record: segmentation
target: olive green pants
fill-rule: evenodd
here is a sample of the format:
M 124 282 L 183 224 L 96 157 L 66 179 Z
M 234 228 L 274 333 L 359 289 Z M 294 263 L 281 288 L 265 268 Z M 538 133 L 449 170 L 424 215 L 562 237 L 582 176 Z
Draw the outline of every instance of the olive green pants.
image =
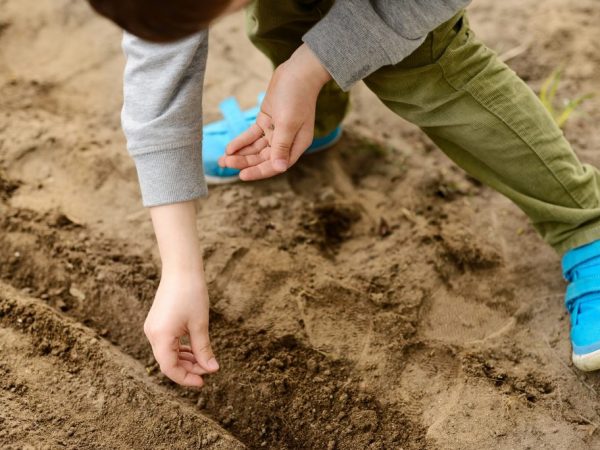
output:
M 420 127 L 451 159 L 469 174 L 512 200 L 529 218 L 540 235 L 561 257 L 565 251 L 600 238 L 600 173 L 595 167 L 580 162 L 552 118 L 530 88 L 488 48 L 473 36 L 465 12 L 461 12 L 429 34 L 425 42 L 413 53 L 397 65 L 383 67 L 363 80 L 385 105 L 398 115 Z M 247 31 L 251 40 L 276 66 L 285 61 L 302 42 L 301 37 L 331 6 L 333 0 L 256 0 L 247 7 Z M 333 130 L 342 120 L 348 108 L 349 97 L 332 81 L 325 86 L 318 99 L 315 134 L 321 136 Z

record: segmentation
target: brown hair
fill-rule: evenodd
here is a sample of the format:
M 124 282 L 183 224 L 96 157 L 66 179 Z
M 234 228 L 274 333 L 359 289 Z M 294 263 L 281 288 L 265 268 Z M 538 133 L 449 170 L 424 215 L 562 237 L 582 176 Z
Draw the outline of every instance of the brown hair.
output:
M 209 22 L 221 14 L 228 6 L 231 0 L 88 0 L 94 10 L 114 22 L 125 30 L 143 39 L 156 42 L 168 42 L 183 38 L 195 33 L 208 26 Z

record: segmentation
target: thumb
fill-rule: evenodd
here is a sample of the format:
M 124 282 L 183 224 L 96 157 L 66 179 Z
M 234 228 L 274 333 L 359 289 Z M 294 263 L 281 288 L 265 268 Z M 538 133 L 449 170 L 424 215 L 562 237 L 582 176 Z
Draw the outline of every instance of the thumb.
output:
M 190 332 L 190 342 L 193 354 L 196 360 L 201 367 L 209 372 L 215 372 L 220 368 L 212 350 L 208 330 L 208 325 L 195 328 L 195 330 Z
M 272 167 L 278 172 L 283 172 L 287 170 L 289 166 L 290 153 L 295 137 L 297 130 L 286 124 L 281 124 L 276 126 L 273 133 L 270 156 Z

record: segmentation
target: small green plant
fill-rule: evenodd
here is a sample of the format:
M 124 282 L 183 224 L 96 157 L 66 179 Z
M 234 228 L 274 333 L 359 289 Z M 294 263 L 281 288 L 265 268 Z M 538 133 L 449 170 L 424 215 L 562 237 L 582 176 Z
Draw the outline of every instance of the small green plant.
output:
M 559 65 L 544 82 L 541 87 L 539 97 L 544 105 L 551 114 L 558 126 L 562 128 L 574 112 L 580 107 L 582 103 L 590 99 L 595 96 L 595 93 L 588 93 L 580 96 L 567 102 L 563 109 L 555 109 L 555 98 L 560 83 L 563 67 Z

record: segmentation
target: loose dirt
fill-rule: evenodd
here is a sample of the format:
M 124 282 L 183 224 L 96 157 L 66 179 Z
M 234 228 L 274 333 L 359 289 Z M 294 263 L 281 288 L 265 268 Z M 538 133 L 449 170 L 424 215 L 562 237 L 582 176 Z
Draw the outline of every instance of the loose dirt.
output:
M 200 390 L 180 388 L 161 375 L 141 329 L 159 280 L 160 268 L 147 212 L 141 206 L 135 173 L 119 128 L 122 60 L 118 30 L 92 14 L 84 1 L 46 0 L 36 2 L 0 1 L 0 253 L 0 448 L 126 448 L 431 449 L 527 448 L 588 449 L 600 447 L 599 376 L 576 371 L 570 363 L 569 320 L 561 301 L 565 286 L 556 254 L 542 242 L 519 209 L 457 168 L 416 129 L 387 112 L 363 86 L 357 86 L 345 136 L 332 151 L 307 157 L 284 176 L 262 182 L 217 187 L 201 203 L 198 217 L 211 296 L 211 335 L 222 369 Z M 471 21 L 476 33 L 508 59 L 508 63 L 536 90 L 556 65 L 566 64 L 560 99 L 595 90 L 600 83 L 600 56 L 593 45 L 600 40 L 600 4 L 594 0 L 539 2 L 478 0 L 471 8 Z M 220 21 L 213 30 L 204 104 L 206 121 L 218 118 L 217 104 L 225 95 L 236 95 L 244 106 L 250 106 L 269 78 L 269 63 L 244 40 L 241 14 Z M 582 160 L 600 166 L 599 102 L 591 100 L 564 130 Z

